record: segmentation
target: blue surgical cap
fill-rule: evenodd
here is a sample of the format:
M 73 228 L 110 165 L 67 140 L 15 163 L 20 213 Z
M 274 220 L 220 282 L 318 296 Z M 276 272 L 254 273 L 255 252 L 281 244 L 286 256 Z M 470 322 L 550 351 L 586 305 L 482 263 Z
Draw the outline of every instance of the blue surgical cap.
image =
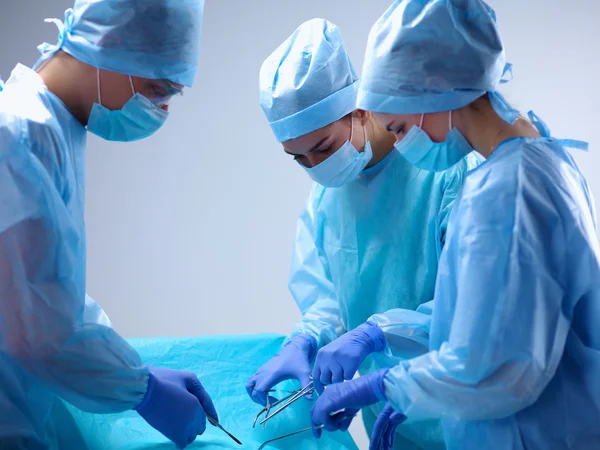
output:
M 39 48 L 43 55 L 36 66 L 61 49 L 79 60 L 97 68 L 150 79 L 165 79 L 184 86 L 192 86 L 198 65 L 204 0 L 76 0 L 74 8 L 66 11 L 64 24 L 56 19 L 46 19 L 59 25 L 59 40 L 57 45 L 42 44 Z
M 370 30 L 357 104 L 359 108 L 375 112 L 395 114 L 415 114 L 440 112 L 460 109 L 488 92 L 493 107 L 506 121 L 513 122 L 518 114 L 496 90 L 499 84 L 508 81 L 507 75 L 511 74 L 511 66 L 505 63 L 505 51 L 497 26 L 495 12 L 482 0 L 396 0 Z
M 282 142 L 302 136 L 333 123 L 356 109 L 356 99 L 358 87 L 358 78 L 346 51 L 339 29 L 333 24 L 323 19 L 312 19 L 303 24 L 281 45 L 266 59 L 261 68 L 259 79 L 261 105 L 278 141 Z

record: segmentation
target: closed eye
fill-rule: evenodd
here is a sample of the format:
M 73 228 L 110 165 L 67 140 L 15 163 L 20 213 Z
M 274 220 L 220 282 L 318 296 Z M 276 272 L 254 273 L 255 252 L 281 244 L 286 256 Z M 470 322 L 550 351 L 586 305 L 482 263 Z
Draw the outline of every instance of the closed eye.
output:
M 321 154 L 328 153 L 332 151 L 332 146 L 329 147 L 324 149 L 315 150 L 315 153 L 317 153 Z
M 399 134 L 404 133 L 405 129 L 405 124 L 402 124 L 401 126 L 394 128 L 393 128 L 390 126 L 386 127 L 387 131 L 391 132 L 394 134 Z
M 310 167 L 310 165 L 304 162 L 307 161 L 307 160 L 305 155 L 295 155 L 294 157 L 293 155 L 293 160 L 300 165 L 304 167 Z

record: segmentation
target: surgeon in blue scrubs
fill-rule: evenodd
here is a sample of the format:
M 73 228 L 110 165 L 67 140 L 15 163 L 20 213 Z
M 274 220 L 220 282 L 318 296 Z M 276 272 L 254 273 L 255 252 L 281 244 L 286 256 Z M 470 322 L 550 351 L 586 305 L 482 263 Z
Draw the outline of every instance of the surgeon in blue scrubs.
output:
M 41 45 L 42 56 L 34 70 L 18 64 L 0 95 L 0 449 L 58 449 L 55 431 L 51 429 L 51 406 L 59 398 L 83 410 L 96 413 L 114 413 L 134 409 L 149 423 L 183 449 L 205 431 L 207 414 L 218 420 L 212 401 L 193 373 L 145 366 L 139 355 L 113 330 L 104 312 L 86 293 L 86 242 L 84 216 L 86 135 L 88 131 L 110 141 L 128 142 L 152 136 L 167 120 L 170 100 L 193 82 L 198 64 L 203 0 L 76 0 L 74 7 L 66 11 L 64 22 L 54 19 L 60 30 L 57 45 Z
M 600 275 L 600 251 L 593 200 L 586 180 L 567 148 L 586 148 L 581 142 L 553 138 L 547 126 L 532 112 L 523 118 L 496 90 L 509 71 L 493 10 L 481 0 L 397 0 L 371 29 L 357 106 L 373 112 L 381 123 L 398 135 L 397 149 L 416 165 L 429 162 L 431 153 L 444 152 L 444 159 L 452 161 L 471 149 L 480 152 L 487 160 L 466 177 L 450 217 L 446 241 L 441 257 L 433 302 L 429 352 L 346 383 L 332 385 L 320 396 L 311 412 L 315 433 L 342 428 L 345 412 L 387 400 L 394 413 L 383 414 L 372 437 L 372 448 L 390 448 L 389 420 L 402 416 L 412 419 L 441 419 L 448 450 L 495 449 L 591 450 L 600 448 Z M 442 117 L 448 121 L 445 126 L 434 122 Z
M 272 359 L 259 369 L 246 386 L 253 401 L 264 405 L 270 389 L 283 380 L 296 379 L 304 386 L 312 373 L 317 392 L 322 393 L 324 386 L 352 379 L 356 372 L 368 374 L 428 350 L 430 316 L 428 303 L 433 297 L 439 255 L 445 240 L 449 215 L 466 173 L 481 161 L 476 154 L 466 155 L 451 164 L 440 160 L 430 171 L 414 166 L 393 147 L 397 137 L 380 125 L 370 113 L 356 109 L 359 80 L 345 49 L 340 30 L 332 23 L 322 19 L 313 19 L 303 24 L 264 61 L 260 73 L 260 102 L 275 136 L 291 159 L 314 180 L 306 206 L 299 219 L 288 286 L 304 317 L 294 328 L 289 343 Z M 444 449 L 438 421 L 408 421 L 398 429 L 398 449 Z M 382 407 L 382 403 L 364 411 L 365 424 L 369 432 Z

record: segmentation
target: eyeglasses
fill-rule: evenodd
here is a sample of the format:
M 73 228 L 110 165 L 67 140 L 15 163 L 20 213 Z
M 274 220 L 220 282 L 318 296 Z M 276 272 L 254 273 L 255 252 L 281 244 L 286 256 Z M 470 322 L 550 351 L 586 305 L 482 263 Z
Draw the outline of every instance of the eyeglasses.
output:
M 157 105 L 160 106 L 168 105 L 174 97 L 178 96 L 182 96 L 184 93 L 183 88 L 179 88 L 173 83 L 168 80 L 152 80 L 152 96 L 151 101 Z

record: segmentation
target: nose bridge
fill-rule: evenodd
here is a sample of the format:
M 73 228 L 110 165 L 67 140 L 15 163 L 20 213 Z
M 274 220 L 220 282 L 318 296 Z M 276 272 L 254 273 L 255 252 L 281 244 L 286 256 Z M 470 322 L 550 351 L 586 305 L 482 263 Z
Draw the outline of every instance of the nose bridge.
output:
M 314 167 L 319 164 L 317 163 L 319 162 L 317 157 L 318 156 L 314 154 L 315 153 L 307 155 L 308 162 L 310 167 Z
M 316 152 L 315 152 L 308 155 L 307 156 L 308 161 L 310 165 L 310 167 L 314 167 L 316 166 L 330 157 L 330 155 Z

